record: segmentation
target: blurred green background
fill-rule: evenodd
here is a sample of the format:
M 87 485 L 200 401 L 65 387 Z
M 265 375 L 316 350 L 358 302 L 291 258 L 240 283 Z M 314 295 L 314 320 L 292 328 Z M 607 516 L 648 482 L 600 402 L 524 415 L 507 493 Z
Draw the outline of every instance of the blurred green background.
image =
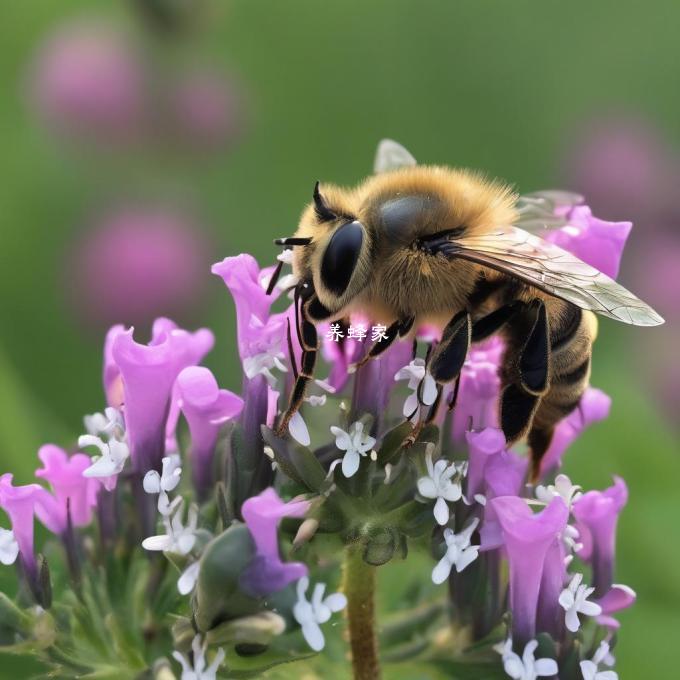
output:
M 680 91 L 676 86 L 680 49 L 677 33 L 680 5 L 674 0 L 585 2 L 475 0 L 338 2 L 255 0 L 173 3 L 188 8 L 183 26 L 170 27 L 139 12 L 139 3 L 32 0 L 6 7 L 0 27 L 0 309 L 0 469 L 28 482 L 38 446 L 48 440 L 70 445 L 80 430 L 82 416 L 104 406 L 100 382 L 102 334 L 109 321 L 134 322 L 144 334 L 152 314 L 172 312 L 177 322 L 214 328 L 218 342 L 207 362 L 227 388 L 239 389 L 232 302 L 207 265 L 229 254 L 251 251 L 263 265 L 274 260 L 271 238 L 290 234 L 316 179 L 352 184 L 369 173 L 377 140 L 389 136 L 405 144 L 420 161 L 476 167 L 511 181 L 523 192 L 560 185 L 587 191 L 583 177 L 593 177 L 590 152 L 614 130 L 630 153 L 605 158 L 595 180 L 624 174 L 620 202 L 636 214 L 619 210 L 606 186 L 592 203 L 601 218 L 637 220 L 624 259 L 622 282 L 638 292 L 640 286 L 670 322 L 662 329 L 635 329 L 603 321 L 595 352 L 593 383 L 614 397 L 611 418 L 585 434 L 567 457 L 566 472 L 585 487 L 604 488 L 614 472 L 625 476 L 631 496 L 620 525 L 617 579 L 638 591 L 637 606 L 624 614 L 616 654 L 621 678 L 671 677 L 677 665 L 674 644 L 680 622 L 680 507 L 676 347 L 678 259 L 666 274 L 636 264 L 657 261 L 650 244 L 658 243 L 664 255 L 678 251 L 680 211 L 673 206 L 680 174 Z M 84 131 L 82 120 L 66 133 L 35 93 L 41 50 L 54 32 L 83 17 L 126 37 L 145 75 L 138 92 L 152 102 L 152 125 L 120 140 L 109 128 Z M 202 266 L 187 272 L 170 257 L 154 284 L 160 291 L 158 299 L 137 300 L 133 270 L 113 241 L 91 242 L 107 215 L 129 204 L 189 216 L 190 245 L 180 239 L 179 252 Z M 164 91 L 181 74 L 207 68 L 229 82 L 232 120 L 208 132 L 164 126 L 171 114 Z M 2 664 L 0 677 L 22 677 L 27 671 Z M 175 306 L 177 281 L 188 296 Z M 125 304 L 139 302 L 125 319 Z M 10 588 L 11 575 L 2 574 L 0 582 Z

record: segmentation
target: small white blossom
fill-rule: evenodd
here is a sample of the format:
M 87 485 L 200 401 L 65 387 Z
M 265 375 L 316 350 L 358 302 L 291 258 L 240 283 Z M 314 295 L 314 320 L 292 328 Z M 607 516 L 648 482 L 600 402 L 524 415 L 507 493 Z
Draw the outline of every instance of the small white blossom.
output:
M 420 358 L 416 358 L 407 365 L 399 370 L 394 377 L 394 381 L 408 380 L 408 387 L 412 392 L 407 398 L 404 403 L 403 410 L 403 415 L 408 418 L 415 418 L 419 410 L 420 403 L 418 395 L 420 390 L 422 403 L 427 406 L 431 405 L 435 402 L 437 395 L 437 386 L 434 379 L 426 369 L 424 360 Z
M 193 591 L 197 582 L 200 569 L 200 563 L 197 561 L 192 563 L 183 571 L 178 580 L 177 585 L 179 593 L 183 595 L 187 595 Z
M 466 468 L 465 463 L 459 466 L 442 458 L 433 464 L 432 457 L 432 447 L 428 447 L 426 462 L 428 474 L 418 479 L 417 486 L 420 495 L 429 499 L 436 499 L 433 514 L 439 525 L 446 525 L 449 519 L 449 510 L 447 502 L 456 502 L 462 497 L 461 480 Z M 452 482 L 452 478 L 457 475 L 457 480 Z
M 90 446 L 94 446 L 99 449 L 101 455 L 93 457 L 93 464 L 82 472 L 84 477 L 109 477 L 119 474 L 122 470 L 126 461 L 130 454 L 128 446 L 125 442 L 112 438 L 108 442 L 104 442 L 100 437 L 92 435 L 81 435 L 78 440 L 78 447 L 83 448 Z
M 184 527 L 183 518 L 184 503 L 182 499 L 178 497 L 170 505 L 170 513 L 162 518 L 166 530 L 166 534 L 149 537 L 142 542 L 142 546 L 147 550 L 156 551 L 172 552 L 184 555 L 188 554 L 193 549 L 196 539 L 195 533 L 198 519 L 198 508 L 193 504 L 189 507 L 188 516 L 188 523 Z
M 189 659 L 177 651 L 173 651 L 173 656 L 180 664 L 182 668 L 181 680 L 216 680 L 218 668 L 222 663 L 225 657 L 225 653 L 223 649 L 219 648 L 211 664 L 206 667 L 206 656 L 207 642 L 201 643 L 200 635 L 196 635 L 192 641 L 193 661 L 193 666 Z
M 534 654 L 538 646 L 537 640 L 532 640 L 527 643 L 521 658 L 517 654 L 512 651 L 512 640 L 508 639 L 503 645 L 496 646 L 495 648 L 502 656 L 505 673 L 514 680 L 535 680 L 539 677 L 549 677 L 558 674 L 558 667 L 555 660 L 548 658 L 535 659 Z
M 245 375 L 250 379 L 258 375 L 264 375 L 269 385 L 273 387 L 276 385 L 276 378 L 272 371 L 275 368 L 286 373 L 288 369 L 284 362 L 286 358 L 285 354 L 281 351 L 278 345 L 265 351 L 250 357 L 246 357 L 242 362 Z
M 376 442 L 375 438 L 364 433 L 364 424 L 358 420 L 350 426 L 350 431 L 346 432 L 337 426 L 331 426 L 330 430 L 336 438 L 336 447 L 345 453 L 342 460 L 342 471 L 345 477 L 349 478 L 355 474 L 359 467 L 361 457 L 366 455 L 372 448 Z
M 143 482 L 143 487 L 146 493 L 151 494 L 158 494 L 158 512 L 164 516 L 170 514 L 170 502 L 167 494 L 176 488 L 180 482 L 182 469 L 180 456 L 177 454 L 173 454 L 162 459 L 162 471 L 160 475 L 156 470 L 149 470 L 144 477 Z
M 0 528 L 0 562 L 4 565 L 11 565 L 16 561 L 19 551 L 19 547 L 12 530 Z
M 591 660 L 585 660 L 580 662 L 580 667 L 584 680 L 618 680 L 618 674 L 612 670 L 599 671 L 599 666 L 602 664 L 610 666 L 613 665 L 613 659 L 610 654 L 610 648 L 607 641 L 602 641 Z
M 303 446 L 309 446 L 311 440 L 308 428 L 302 416 L 298 410 L 291 418 L 288 425 L 288 429 L 291 436 L 294 439 Z
M 581 486 L 573 485 L 570 479 L 567 475 L 561 474 L 556 477 L 554 485 L 544 486 L 540 485 L 536 487 L 535 494 L 537 499 L 542 502 L 548 504 L 557 496 L 561 497 L 564 501 L 567 507 L 571 508 L 572 504 L 582 496 Z
M 479 549 L 479 545 L 471 545 L 470 541 L 471 537 L 479 522 L 479 518 L 474 518 L 464 530 L 457 534 L 450 529 L 444 530 L 444 537 L 447 548 L 446 553 L 434 568 L 432 572 L 432 579 L 435 584 L 441 584 L 448 578 L 452 568 L 455 567 L 456 572 L 461 572 L 478 557 Z
M 577 573 L 572 578 L 567 588 L 562 591 L 559 597 L 559 604 L 566 610 L 565 621 L 567 629 L 572 632 L 576 632 L 580 626 L 579 613 L 588 616 L 598 616 L 602 611 L 601 606 L 587 599 L 594 591 L 594 589 L 581 584 L 583 578 L 583 574 Z
M 317 583 L 314 588 L 311 601 L 307 600 L 306 595 L 309 585 L 308 577 L 302 577 L 297 583 L 297 601 L 293 608 L 293 616 L 301 626 L 303 635 L 311 649 L 317 652 L 322 650 L 325 645 L 325 639 L 320 626 L 331 618 L 332 613 L 340 611 L 345 608 L 347 601 L 345 595 L 341 593 L 335 593 L 324 598 L 326 585 L 322 583 Z
M 106 407 L 103 414 L 99 412 L 84 416 L 84 425 L 87 433 L 96 436 L 105 435 L 122 439 L 125 433 L 124 419 L 121 411 L 112 407 Z

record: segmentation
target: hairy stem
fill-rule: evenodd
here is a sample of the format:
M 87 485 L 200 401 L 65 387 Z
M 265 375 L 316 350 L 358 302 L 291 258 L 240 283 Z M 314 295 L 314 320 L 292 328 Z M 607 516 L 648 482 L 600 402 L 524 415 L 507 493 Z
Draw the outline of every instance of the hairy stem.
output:
M 346 548 L 343 579 L 343 589 L 348 601 L 346 612 L 348 623 L 354 680 L 379 680 L 381 673 L 378 654 L 378 644 L 375 627 L 375 600 L 376 568 L 364 562 L 360 546 L 351 545 Z

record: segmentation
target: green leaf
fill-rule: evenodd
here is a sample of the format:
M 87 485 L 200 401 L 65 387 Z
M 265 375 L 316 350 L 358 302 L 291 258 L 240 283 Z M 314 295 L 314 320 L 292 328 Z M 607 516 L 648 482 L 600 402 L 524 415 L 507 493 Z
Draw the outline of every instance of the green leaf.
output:
M 383 436 L 381 446 L 377 454 L 377 462 L 381 465 L 392 462 L 403 450 L 403 445 L 406 439 L 413 429 L 413 424 L 407 421 L 401 423 L 389 431 Z

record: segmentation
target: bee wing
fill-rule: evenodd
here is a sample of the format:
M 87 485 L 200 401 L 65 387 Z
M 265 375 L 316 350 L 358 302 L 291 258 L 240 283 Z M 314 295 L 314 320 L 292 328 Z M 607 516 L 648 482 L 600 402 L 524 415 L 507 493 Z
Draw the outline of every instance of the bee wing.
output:
M 653 326 L 663 323 L 663 319 L 650 307 L 609 277 L 563 249 L 515 226 L 495 228 L 491 233 L 451 240 L 441 251 L 449 257 L 458 257 L 472 261 L 515 277 L 549 294 L 570 302 L 584 309 L 593 311 L 625 323 L 642 326 Z
M 547 190 L 520 196 L 516 205 L 519 215 L 517 226 L 531 233 L 540 235 L 547 230 L 559 228 L 566 225 L 568 221 L 562 213 L 567 212 L 563 208 L 571 208 L 584 202 L 583 196 L 575 193 L 558 190 Z
M 382 139 L 379 143 L 377 149 L 374 162 L 374 174 L 378 174 L 395 170 L 404 167 L 416 166 L 417 162 L 407 149 L 395 141 L 390 139 Z

